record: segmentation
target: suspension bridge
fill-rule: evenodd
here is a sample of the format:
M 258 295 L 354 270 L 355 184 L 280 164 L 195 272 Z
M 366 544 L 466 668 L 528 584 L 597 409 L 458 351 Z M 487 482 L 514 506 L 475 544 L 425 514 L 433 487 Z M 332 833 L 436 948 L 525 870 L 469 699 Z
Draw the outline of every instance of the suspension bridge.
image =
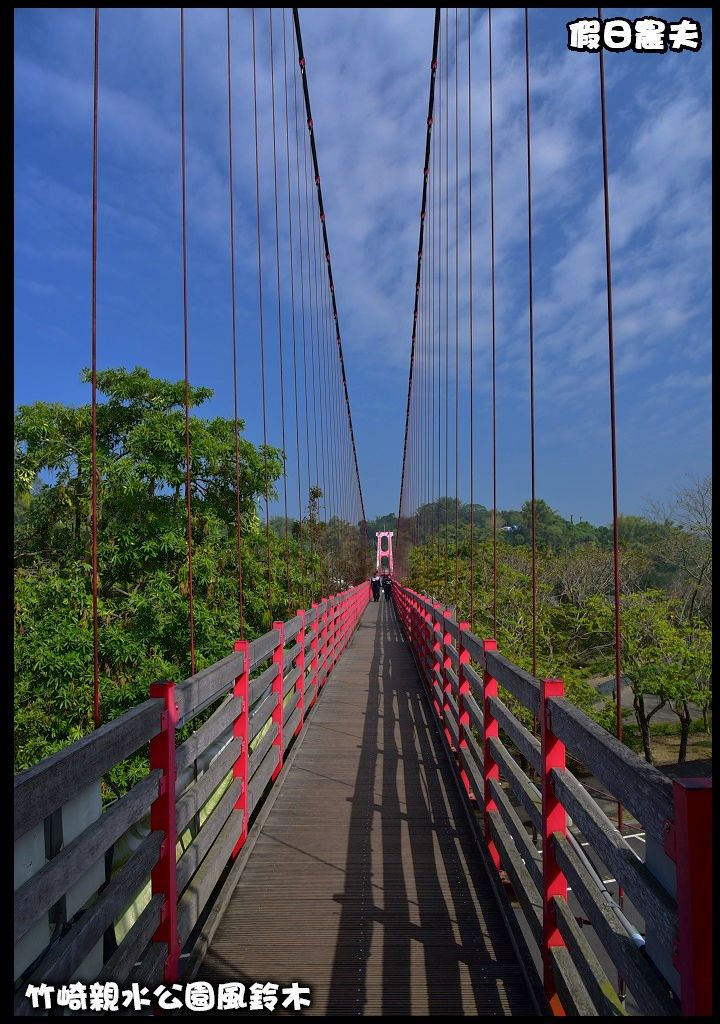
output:
M 708 779 L 669 777 L 622 744 L 620 700 L 615 737 L 566 699 L 562 679 L 544 679 L 536 672 L 536 573 L 534 433 L 532 447 L 532 671 L 521 668 L 476 630 L 472 588 L 468 607 L 457 607 L 457 566 L 440 597 L 407 586 L 411 549 L 428 538 L 433 551 L 448 550 L 453 502 L 445 499 L 445 523 L 425 523 L 432 498 L 447 493 L 454 454 L 455 558 L 457 554 L 458 422 L 449 451 L 450 379 L 449 232 L 450 143 L 462 127 L 468 139 L 470 391 L 473 395 L 472 94 L 471 12 L 436 11 L 428 52 L 429 89 L 403 462 L 397 531 L 378 531 L 376 565 L 391 575 L 391 599 L 371 600 L 366 519 L 355 444 L 300 15 L 252 10 L 250 24 L 253 80 L 257 264 L 267 558 L 266 622 L 252 637 L 241 566 L 238 335 L 235 283 L 231 11 L 227 11 L 227 121 L 234 399 L 238 628 L 223 659 L 198 670 L 193 599 L 193 495 L 187 292 L 184 11 L 180 11 L 181 126 L 189 677 L 150 684 L 146 701 L 112 719 L 103 717 L 101 646 L 96 298 L 101 11 L 95 10 L 92 319 L 92 543 L 94 731 L 15 777 L 15 1014 L 53 1013 L 52 992 L 77 981 L 135 991 L 121 1013 L 153 1013 L 157 987 L 193 981 L 235 986 L 228 1010 L 350 1015 L 410 1014 L 499 1015 L 711 1015 L 711 786 Z M 603 50 L 598 56 L 604 176 L 613 508 L 616 683 L 621 677 L 612 293 Z M 272 574 L 268 423 L 274 416 L 281 424 L 286 590 Z M 256 18 L 268 19 L 273 175 L 261 176 L 259 157 Z M 309 495 L 305 576 L 291 580 L 289 496 L 293 454 L 301 522 L 303 488 Z M 275 258 L 280 403 L 274 404 L 267 366 L 266 247 Z M 531 410 L 533 401 L 531 68 L 527 8 L 525 23 Z M 145 776 L 103 808 L 99 794 L 102 777 L 138 753 L 148 760 Z M 316 576 L 319 521 L 337 528 L 338 543 L 325 576 Z M 493 539 L 496 535 L 494 256 L 492 262 Z M 308 1005 L 291 1009 L 267 1000 L 286 982 L 308 991 Z M 467 46 L 467 122 L 459 124 L 459 46 Z M 492 14 L 488 12 L 491 196 L 493 179 Z M 279 209 L 287 210 L 287 280 L 280 261 Z M 261 180 L 270 193 L 271 224 L 262 223 Z M 470 503 L 473 508 L 474 425 L 470 404 Z M 279 313 L 282 294 L 293 312 L 290 322 Z M 494 542 L 493 595 L 497 588 L 497 546 Z

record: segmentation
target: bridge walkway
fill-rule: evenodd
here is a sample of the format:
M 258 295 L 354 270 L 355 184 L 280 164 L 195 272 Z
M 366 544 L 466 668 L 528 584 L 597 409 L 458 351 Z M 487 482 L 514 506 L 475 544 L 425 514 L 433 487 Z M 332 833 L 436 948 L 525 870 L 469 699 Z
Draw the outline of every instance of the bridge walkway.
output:
M 301 736 L 302 740 L 213 937 L 197 977 L 212 981 L 302 983 L 312 989 L 312 1005 L 305 1012 L 321 1015 L 440 1014 L 531 1014 L 535 1012 L 422 690 L 422 685 L 391 603 L 369 603 L 353 641 L 341 659 Z

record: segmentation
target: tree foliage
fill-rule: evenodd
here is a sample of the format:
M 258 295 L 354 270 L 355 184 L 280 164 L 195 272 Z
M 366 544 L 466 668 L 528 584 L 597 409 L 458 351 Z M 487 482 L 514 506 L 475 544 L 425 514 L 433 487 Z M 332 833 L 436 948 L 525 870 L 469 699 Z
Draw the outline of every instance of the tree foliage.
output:
M 100 692 L 102 720 L 107 720 L 147 698 L 149 684 L 158 679 L 182 680 L 190 675 L 185 444 L 185 384 L 152 378 L 145 369 L 118 369 L 99 372 L 97 420 Z M 90 408 L 40 402 L 18 408 L 15 418 L 15 767 L 21 770 L 92 729 L 92 553 Z M 351 582 L 360 562 L 359 530 L 347 523 L 319 524 L 310 511 L 286 539 L 272 530 L 269 537 L 270 588 L 266 530 L 258 515 L 257 500 L 264 495 L 267 470 L 271 492 L 282 473 L 283 455 L 278 449 L 257 447 L 239 436 L 239 497 L 236 493 L 235 426 L 233 419 L 203 418 L 197 411 L 213 394 L 209 388 L 190 388 L 190 459 L 196 671 L 226 656 L 239 632 L 237 533 L 240 529 L 245 635 L 249 640 L 269 629 L 270 618 L 290 618 L 304 600 L 313 600 Z

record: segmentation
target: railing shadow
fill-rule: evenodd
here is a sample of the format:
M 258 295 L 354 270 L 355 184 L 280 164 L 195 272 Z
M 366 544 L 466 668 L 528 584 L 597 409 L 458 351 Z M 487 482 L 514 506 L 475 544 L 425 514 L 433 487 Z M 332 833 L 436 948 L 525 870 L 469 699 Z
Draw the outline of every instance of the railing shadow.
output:
M 379 1005 L 386 1014 L 418 1012 L 425 1000 L 418 988 L 423 973 L 427 1013 L 462 1014 L 469 1011 L 504 1014 L 512 1010 L 517 986 L 503 984 L 503 966 L 514 966 L 514 957 L 479 856 L 421 689 L 422 684 L 396 618 L 393 605 L 383 600 L 366 616 L 375 620 L 368 698 L 355 789 L 352 802 L 344 892 L 338 897 L 342 908 L 326 1014 L 361 1012 L 368 1003 Z M 378 991 L 378 972 L 367 967 L 383 957 Z M 372 871 L 380 863 L 382 876 L 379 887 Z M 528 1008 L 523 996 L 521 1012 Z

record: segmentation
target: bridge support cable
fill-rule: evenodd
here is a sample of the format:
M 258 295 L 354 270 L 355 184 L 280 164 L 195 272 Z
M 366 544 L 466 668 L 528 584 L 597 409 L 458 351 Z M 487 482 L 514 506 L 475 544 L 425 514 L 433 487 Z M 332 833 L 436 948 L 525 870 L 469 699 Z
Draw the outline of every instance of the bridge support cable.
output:
M 471 11 L 469 7 L 467 11 L 468 123 L 468 253 L 469 257 L 468 270 L 469 318 L 469 427 L 470 431 L 469 448 L 469 477 L 470 499 L 469 547 L 470 557 L 469 586 L 469 615 L 471 628 L 475 628 L 474 621 L 474 601 L 475 581 L 474 558 L 474 349 L 473 282 L 473 221 L 472 188 L 473 180 L 472 157 L 473 138 L 472 125 L 471 33 Z
M 492 8 L 488 8 L 488 27 L 489 115 L 490 208 L 491 320 L 491 382 L 492 404 L 492 593 L 492 604 L 493 638 L 497 638 L 497 420 L 496 327 L 495 249 L 495 206 L 494 183 L 494 134 L 493 111 Z
M 184 8 L 180 8 L 180 68 L 181 90 L 181 168 L 182 190 L 182 240 L 184 352 L 185 400 L 185 436 L 187 529 L 186 533 L 188 572 L 190 671 L 193 675 L 195 671 L 195 647 L 193 591 L 193 551 L 191 509 L 191 467 L 189 410 L 190 406 L 188 323 L 187 284 L 187 223 L 186 200 L 185 105 Z
M 355 481 L 355 504 L 359 513 L 362 535 L 364 536 L 366 518 L 357 455 L 343 353 L 342 342 L 332 268 L 321 182 L 309 91 L 306 62 L 303 47 L 298 9 L 293 7 L 293 15 L 298 55 L 298 60 L 302 82 L 313 169 L 317 195 L 317 203 L 322 230 L 323 247 L 327 270 L 328 286 L 331 300 L 336 342 L 339 357 L 342 386 L 344 394 L 348 429 L 352 452 Z
M 404 544 L 406 530 L 403 526 L 403 512 L 406 520 L 417 509 L 406 511 L 404 502 L 410 497 L 405 492 L 407 472 L 409 468 L 408 453 L 408 441 L 411 436 L 410 429 L 411 405 L 413 390 L 413 375 L 415 367 L 416 346 L 418 333 L 418 314 L 420 303 L 425 235 L 428 207 L 428 184 L 431 172 L 431 150 L 437 59 L 440 18 L 440 9 L 436 7 L 435 12 L 431 63 L 424 164 L 416 278 L 407 397 L 400 493 L 398 509 L 398 544 Z M 427 260 L 427 274 L 429 275 L 429 260 Z M 422 478 L 427 478 L 426 471 Z
M 618 740 L 622 740 L 622 665 L 619 550 L 617 448 L 615 386 L 614 339 L 609 184 L 606 103 L 604 61 L 602 46 L 599 53 L 599 81 L 601 120 L 603 178 L 604 224 L 608 342 L 609 400 L 610 435 L 611 439 L 611 474 L 613 523 L 614 633 L 616 721 L 616 735 Z M 622 802 L 617 803 L 618 830 L 622 833 Z M 621 994 L 624 989 L 622 978 L 618 974 L 618 989 Z M 623 907 L 623 889 L 619 887 L 619 904 Z M 602 9 L 598 7 L 598 18 L 602 24 Z
M 238 385 L 235 268 L 234 195 L 233 170 L 232 95 L 230 9 L 227 8 L 227 60 L 229 185 L 230 256 L 231 276 L 231 310 L 233 369 L 234 446 L 236 521 L 237 591 L 239 626 L 238 638 L 242 639 L 244 635 L 244 617 L 240 486 L 239 435 L 238 404 Z
M 93 658 L 93 720 L 95 730 L 100 726 L 99 691 L 99 626 L 98 603 L 98 535 L 97 531 L 98 509 L 97 426 L 97 223 L 98 201 L 98 128 L 99 94 L 99 8 L 94 9 L 93 124 L 92 165 L 92 232 L 91 255 L 91 495 L 92 549 L 92 636 Z
M 265 480 L 265 522 L 267 566 L 267 593 L 268 625 L 272 625 L 272 588 L 269 501 L 269 476 L 267 446 L 267 420 L 266 397 L 265 360 L 262 257 L 260 199 L 259 170 L 259 148 L 257 102 L 256 40 L 255 25 L 255 9 L 251 8 L 252 33 L 253 99 L 255 155 L 255 183 L 257 238 L 257 255 L 259 310 L 259 336 L 262 398 L 263 442 L 264 476 Z
M 270 51 L 271 95 L 273 150 L 274 213 L 275 229 L 276 280 L 277 300 L 279 371 L 281 418 L 281 427 L 283 470 L 283 494 L 286 590 L 288 610 L 292 607 L 288 513 L 287 470 L 285 414 L 285 382 L 283 332 L 281 275 L 280 262 L 280 242 L 277 155 L 274 42 L 273 29 L 273 8 L 268 8 Z

